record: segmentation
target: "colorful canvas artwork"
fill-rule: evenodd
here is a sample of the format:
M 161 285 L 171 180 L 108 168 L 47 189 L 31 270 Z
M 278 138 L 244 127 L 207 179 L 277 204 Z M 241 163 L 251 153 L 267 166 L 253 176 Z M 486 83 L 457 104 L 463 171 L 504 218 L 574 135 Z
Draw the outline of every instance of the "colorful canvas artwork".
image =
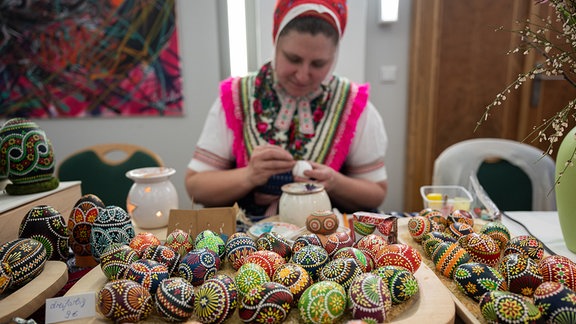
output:
M 138 116 L 181 116 L 183 103 L 182 92 L 182 83 L 175 14 L 175 0 L 22 0 L 22 1 L 0 1 L 0 88 L 0 119 L 17 117 L 38 118 Z

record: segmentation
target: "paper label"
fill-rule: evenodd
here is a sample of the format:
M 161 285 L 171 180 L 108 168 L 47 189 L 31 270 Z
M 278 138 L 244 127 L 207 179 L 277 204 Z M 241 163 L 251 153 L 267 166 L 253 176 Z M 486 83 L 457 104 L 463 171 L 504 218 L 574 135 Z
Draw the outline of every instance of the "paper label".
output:
M 95 293 L 93 292 L 53 298 L 46 299 L 45 316 L 46 323 L 51 323 L 67 321 L 96 316 Z

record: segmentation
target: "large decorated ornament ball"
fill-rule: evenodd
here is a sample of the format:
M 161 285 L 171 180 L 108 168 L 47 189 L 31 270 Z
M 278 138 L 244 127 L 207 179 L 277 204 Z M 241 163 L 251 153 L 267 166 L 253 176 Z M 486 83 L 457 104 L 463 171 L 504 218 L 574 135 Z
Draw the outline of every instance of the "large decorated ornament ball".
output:
M 521 295 L 506 291 L 494 290 L 484 294 L 479 302 L 480 311 L 485 320 L 490 323 L 539 323 L 542 316 L 538 308 L 528 299 Z
M 270 278 L 272 278 L 277 268 L 281 265 L 286 263 L 286 260 L 282 256 L 275 252 L 266 250 L 262 250 L 254 252 L 245 258 L 245 263 L 255 263 L 261 266 L 267 273 Z
M 67 261 L 69 254 L 69 240 L 68 229 L 64 217 L 53 207 L 46 205 L 40 205 L 30 209 L 21 221 L 18 234 L 19 238 L 29 238 L 34 239 L 43 244 L 46 250 L 48 260 Z
M 131 264 L 139 259 L 138 255 L 132 248 L 125 244 L 119 243 L 114 243 L 106 247 L 101 256 L 100 261 L 100 267 L 104 274 L 109 280 L 124 279 Z
M 319 246 L 313 245 L 308 245 L 303 247 L 299 250 L 294 253 L 292 257 L 292 262 L 301 266 L 307 271 L 315 282 L 319 277 L 320 269 L 326 264 L 330 261 L 330 257 L 325 249 Z
M 226 243 L 226 257 L 228 261 L 231 265 L 234 270 L 238 270 L 244 263 L 246 257 L 251 254 L 257 251 L 256 243 L 252 238 L 245 233 L 238 232 L 231 235 L 228 239 Z
M 92 247 L 92 252 L 95 259 L 99 262 L 102 253 L 106 247 L 114 243 L 120 243 L 128 245 L 135 236 L 134 226 L 128 213 L 120 207 L 116 206 L 107 206 L 101 210 L 93 224 L 90 239 L 90 243 Z
M 132 263 L 129 268 L 126 274 L 125 278 L 136 282 L 140 284 L 150 291 L 151 295 L 154 295 L 156 292 L 158 287 L 163 280 L 170 277 L 167 267 L 163 264 L 159 262 L 152 260 L 141 259 Z
M 387 245 L 383 248 L 377 254 L 374 260 L 377 267 L 389 265 L 394 265 L 404 267 L 412 273 L 416 272 L 420 266 L 422 261 L 422 257 L 418 251 L 409 245 L 400 243 Z
M 545 257 L 538 263 L 539 271 L 543 278 L 543 281 L 551 281 L 561 283 L 570 289 L 576 291 L 576 263 L 565 256 L 559 255 L 550 255 Z
M 266 232 L 261 234 L 256 241 L 256 246 L 258 250 L 266 250 L 275 252 L 282 256 L 286 261 L 290 260 L 292 253 L 291 243 L 281 234 L 274 232 Z
M 353 319 L 360 319 L 377 323 L 384 323 L 392 306 L 391 296 L 388 287 L 381 277 L 372 273 L 364 273 L 354 278 L 348 291 L 348 305 Z
M 91 267 L 97 264 L 92 255 L 92 250 L 90 244 L 90 237 L 93 224 L 101 210 L 106 206 L 97 195 L 91 194 L 85 194 L 75 204 L 69 215 L 68 224 L 69 244 L 75 256 L 75 264 L 79 267 Z
M 345 314 L 347 303 L 347 294 L 343 287 L 338 283 L 331 281 L 321 281 L 315 283 L 305 290 L 298 303 L 298 308 L 301 319 L 304 323 L 333 323 L 339 320 Z
M 574 302 L 576 299 L 576 293 L 561 283 L 548 281 L 541 284 L 536 290 L 533 297 L 535 306 L 542 311 L 542 320 L 548 323 L 576 323 L 576 303 Z
M 312 279 L 307 271 L 301 266 L 294 263 L 287 263 L 280 266 L 276 271 L 272 279 L 272 281 L 279 283 L 283 285 L 288 288 L 293 295 L 293 306 L 296 306 L 298 301 L 303 293 L 307 288 L 313 284 Z
M 225 257 L 225 243 L 221 236 L 215 232 L 211 230 L 205 230 L 200 232 L 195 239 L 195 248 L 199 249 L 206 248 L 213 251 L 217 253 L 221 260 Z
M 219 269 L 221 261 L 217 253 L 206 248 L 196 248 L 188 253 L 180 262 L 177 270 L 178 276 L 185 278 L 188 281 L 194 286 L 198 286 L 214 276 Z
M 161 245 L 161 240 L 152 233 L 148 232 L 140 232 L 129 242 L 129 246 L 133 248 L 137 252 L 140 257 L 145 249 L 151 246 L 156 246 Z
M 260 285 L 271 280 L 267 273 L 260 265 L 253 263 L 245 263 L 238 270 L 234 279 L 236 284 L 236 286 L 241 295 L 245 295 L 253 288 L 258 285 Z
M 237 307 L 238 301 L 238 292 L 234 280 L 230 277 L 226 275 L 218 275 L 213 278 L 206 280 L 203 284 L 196 289 L 194 307 L 197 318 L 203 323 L 221 323 L 225 321 L 233 315 Z
M 170 276 L 176 270 L 179 264 L 180 260 L 180 255 L 171 248 L 167 246 L 161 245 L 151 245 L 146 248 L 142 253 L 141 258 L 144 259 L 153 260 L 161 263 L 165 265 L 168 269 Z
M 390 296 L 393 304 L 400 304 L 407 301 L 419 292 L 419 285 L 417 280 L 413 274 L 405 268 L 397 266 L 384 266 L 373 270 L 372 273 L 380 276 L 386 285 L 390 293 Z
M 141 321 L 147 318 L 152 313 L 154 306 L 152 296 L 148 290 L 138 283 L 131 280 L 122 279 L 107 282 L 102 289 L 98 292 L 97 299 L 97 309 L 104 317 L 117 323 L 133 323 Z
M 455 271 L 453 279 L 459 290 L 469 297 L 477 301 L 479 301 L 484 293 L 495 290 L 507 290 L 507 283 L 501 273 L 497 269 L 486 264 L 474 262 L 469 262 L 458 266 Z
M 268 282 L 254 287 L 241 299 L 239 309 L 239 316 L 242 321 L 246 323 L 281 323 L 287 318 L 293 302 L 293 295 L 287 287 L 275 282 Z
M 182 258 L 190 251 L 194 248 L 194 240 L 193 236 L 186 232 L 180 229 L 176 229 L 168 234 L 164 243 L 164 244 L 179 253 Z
M 320 271 L 319 276 L 319 280 L 324 281 L 333 281 L 339 283 L 347 291 L 353 280 L 358 276 L 364 272 L 355 259 L 349 258 L 342 258 L 340 259 L 334 259 L 328 262 Z
M 154 299 L 156 312 L 164 319 L 170 322 L 182 322 L 187 320 L 193 315 L 194 309 L 194 300 L 195 294 L 193 286 L 186 280 L 180 277 L 173 277 L 164 280 L 160 283 Z
M 498 265 L 498 269 L 506 281 L 509 291 L 515 293 L 530 297 L 533 295 L 535 290 L 543 281 L 542 275 L 541 275 L 536 261 L 523 254 L 513 253 L 502 257 L 500 264 Z
M 45 247 L 40 242 L 33 239 L 25 238 L 12 240 L 0 245 L 0 264 L 10 270 L 12 280 L 8 288 L 15 289 L 22 287 L 36 277 L 43 271 L 47 258 L 47 253 Z

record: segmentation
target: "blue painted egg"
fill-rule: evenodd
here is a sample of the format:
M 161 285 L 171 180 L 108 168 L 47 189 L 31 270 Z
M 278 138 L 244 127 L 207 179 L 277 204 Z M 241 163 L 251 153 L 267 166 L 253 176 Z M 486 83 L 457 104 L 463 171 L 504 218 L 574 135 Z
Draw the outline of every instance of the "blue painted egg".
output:
M 258 285 L 262 284 L 271 280 L 267 273 L 260 265 L 253 263 L 245 263 L 238 270 L 234 279 L 236 284 L 236 286 L 241 295 L 245 295 L 254 287 Z
M 351 283 L 348 296 L 348 305 L 353 319 L 360 319 L 377 323 L 384 323 L 387 318 L 387 314 L 390 310 L 392 306 L 390 292 L 386 284 L 379 275 L 371 273 L 364 273 L 354 278 Z
M 198 286 L 214 276 L 220 267 L 220 258 L 216 252 L 205 248 L 196 248 L 188 253 L 180 262 L 178 268 L 178 276 L 185 278 L 188 281 L 194 286 Z
M 353 246 L 357 248 L 366 253 L 370 256 L 372 260 L 374 260 L 379 251 L 389 244 L 384 237 L 374 234 L 370 234 L 363 237 L 358 240 Z
M 194 306 L 196 317 L 203 323 L 221 323 L 225 321 L 233 315 L 237 307 L 238 301 L 238 291 L 233 279 L 225 275 L 218 275 L 213 278 L 207 280 L 196 289 Z
M 107 206 L 101 210 L 93 224 L 90 239 L 90 243 L 92 247 L 92 253 L 95 260 L 99 262 L 102 253 L 106 247 L 114 243 L 120 243 L 128 245 L 135 236 L 134 226 L 128 213 L 120 207 L 116 206 Z
M 473 227 L 470 225 L 465 223 L 455 222 L 457 223 L 452 223 L 446 227 L 445 232 L 447 234 L 455 238 L 456 239 L 458 239 L 463 236 L 471 233 L 474 232 Z
M 141 258 L 155 261 L 159 262 L 163 264 L 167 267 L 169 274 L 174 273 L 178 266 L 180 261 L 180 255 L 170 247 L 162 245 L 151 245 L 144 249 L 142 253 Z
M 330 259 L 330 258 L 327 252 L 324 248 L 314 245 L 308 245 L 303 247 L 292 255 L 292 262 L 301 266 L 308 272 L 314 281 L 318 280 L 320 270 Z
M 195 295 L 193 286 L 183 278 L 179 277 L 174 277 L 163 280 L 160 284 L 157 290 L 154 300 L 157 313 L 165 320 L 172 322 L 183 322 L 189 319 L 193 315 L 194 309 L 194 299 Z
M 254 287 L 241 299 L 238 313 L 241 320 L 245 322 L 254 323 L 281 323 L 287 318 L 293 302 L 293 295 L 287 287 L 275 282 L 268 282 Z
M 131 264 L 139 259 L 138 255 L 132 248 L 125 244 L 119 243 L 113 243 L 104 250 L 101 256 L 100 262 L 100 266 L 104 274 L 109 280 L 124 279 Z
M 67 224 L 63 216 L 53 207 L 46 205 L 32 207 L 25 215 L 20 224 L 18 238 L 29 238 L 34 239 L 42 243 L 46 250 L 48 260 L 67 261 L 69 256 L 69 237 Z
M 542 314 L 542 319 L 548 323 L 576 323 L 576 293 L 562 284 L 557 282 L 550 282 L 543 282 L 536 290 L 533 297 L 535 306 L 539 308 Z
M 6 242 L 0 246 L 0 263 L 10 269 L 12 278 L 9 289 L 17 289 L 23 286 L 38 276 L 43 271 L 47 258 L 47 253 L 44 245 L 33 239 L 23 238 Z
M 258 250 L 266 250 L 275 252 L 282 256 L 286 261 L 290 260 L 292 254 L 292 250 L 291 243 L 282 235 L 278 233 L 274 232 L 264 232 L 256 241 L 256 246 Z
M 404 267 L 412 273 L 416 272 L 420 266 L 422 261 L 422 256 L 416 249 L 409 245 L 400 243 L 391 244 L 383 248 L 378 253 L 375 258 L 375 264 L 379 267 L 389 265 L 394 265 Z
M 354 259 L 350 258 L 342 258 L 330 261 L 320 270 L 319 275 L 319 280 L 324 281 L 333 281 L 339 283 L 347 291 L 353 280 L 358 276 L 363 273 L 362 269 Z
M 136 282 L 140 284 L 144 287 L 150 291 L 151 295 L 155 295 L 160 282 L 170 277 L 167 267 L 163 264 L 157 261 L 141 259 L 136 261 L 131 264 L 126 274 L 125 278 Z
M 419 285 L 417 280 L 413 274 L 405 268 L 398 266 L 383 266 L 372 271 L 373 274 L 380 276 L 386 285 L 390 293 L 390 296 L 393 304 L 400 304 L 408 300 L 418 293 L 419 289 Z
M 226 243 L 226 256 L 228 261 L 231 265 L 234 270 L 238 270 L 244 263 L 245 257 L 257 251 L 256 243 L 253 239 L 246 234 L 241 232 L 237 232 L 230 236 Z
M 484 293 L 495 290 L 507 290 L 507 284 L 503 276 L 497 269 L 482 263 L 471 262 L 469 263 L 461 264 L 455 270 L 453 278 L 458 288 L 467 296 L 477 301 L 479 301 Z
M 539 323 L 542 316 L 538 308 L 528 299 L 521 295 L 506 291 L 494 290 L 484 294 L 479 302 L 480 311 L 485 320 L 490 323 Z
M 533 295 L 535 290 L 543 281 L 542 275 L 540 273 L 537 262 L 523 254 L 513 253 L 503 256 L 499 265 L 498 269 L 505 279 L 507 283 L 509 291 L 515 293 L 530 297 Z

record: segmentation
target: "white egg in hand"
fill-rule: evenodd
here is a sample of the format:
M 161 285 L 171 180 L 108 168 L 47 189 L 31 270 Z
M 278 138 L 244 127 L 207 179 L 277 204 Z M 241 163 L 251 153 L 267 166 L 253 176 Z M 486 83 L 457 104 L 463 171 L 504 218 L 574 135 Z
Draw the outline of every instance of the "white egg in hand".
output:
M 300 161 L 296 161 L 296 163 L 293 168 L 292 171 L 293 176 L 296 177 L 307 178 L 307 176 L 303 173 L 307 170 L 312 170 L 312 166 L 309 162 L 302 160 L 298 160 Z

